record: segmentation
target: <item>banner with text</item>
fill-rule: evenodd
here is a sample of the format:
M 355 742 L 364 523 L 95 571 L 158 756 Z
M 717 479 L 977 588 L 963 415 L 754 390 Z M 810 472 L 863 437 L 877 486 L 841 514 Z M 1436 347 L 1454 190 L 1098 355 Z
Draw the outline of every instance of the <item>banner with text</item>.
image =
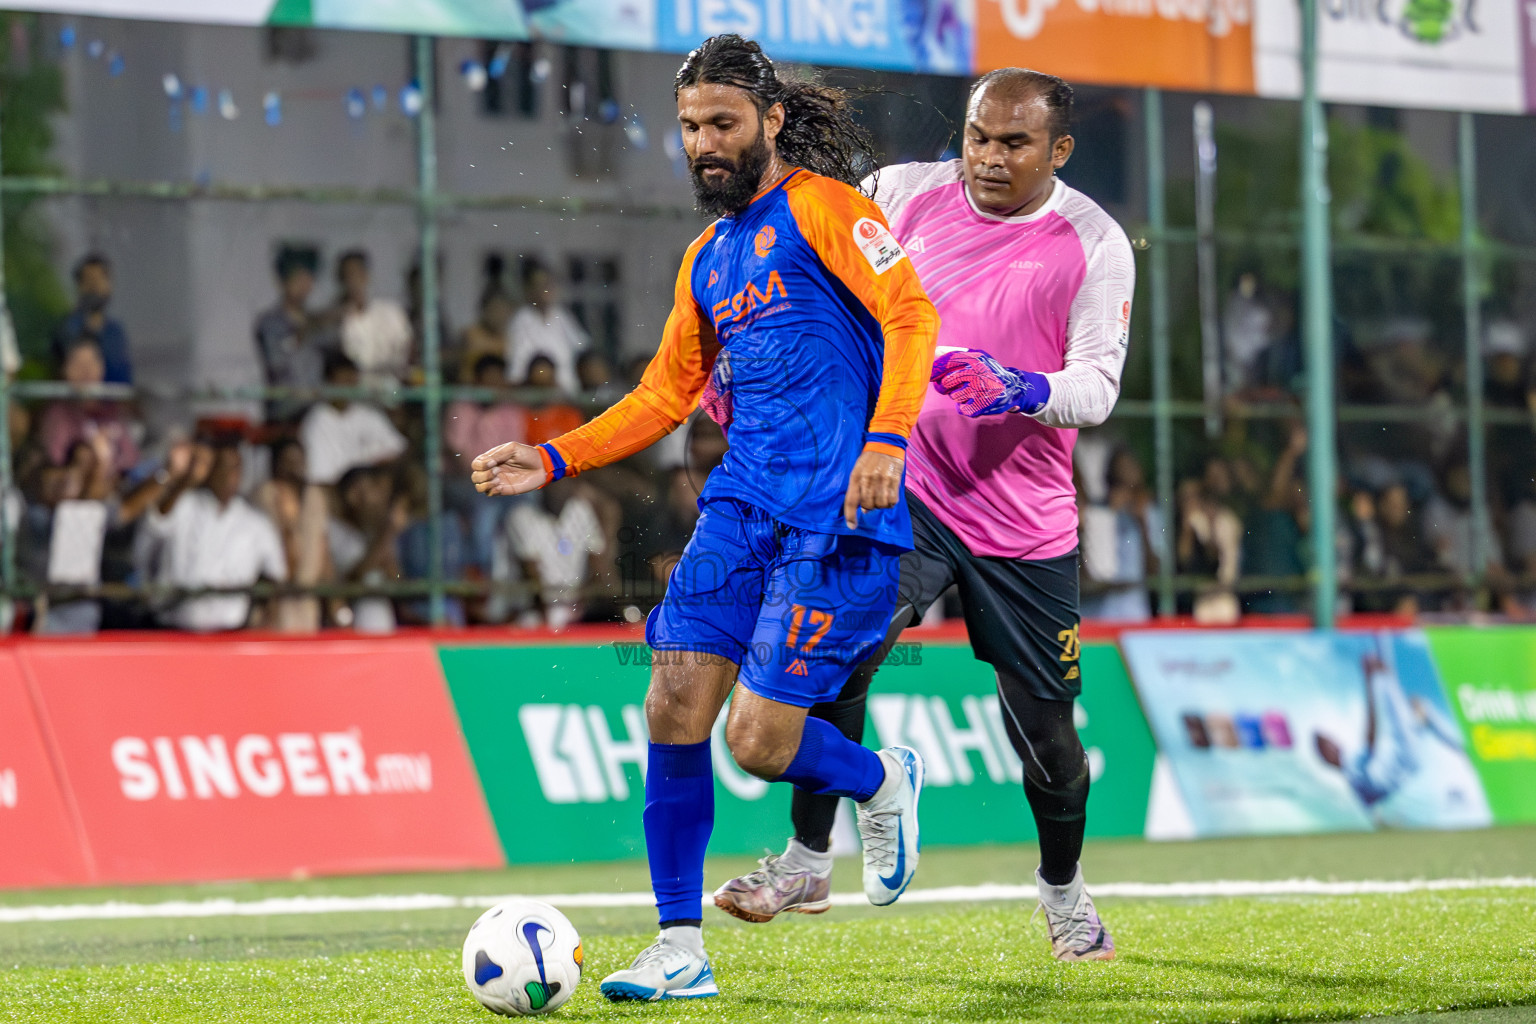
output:
M 650 653 L 641 643 L 601 647 L 445 647 L 439 654 L 509 863 L 618 859 L 643 856 L 642 806 L 647 744 L 643 707 Z M 973 658 L 968 646 L 906 643 L 898 646 L 881 672 L 870 706 L 867 746 L 905 743 L 925 755 L 928 775 L 923 801 L 925 843 L 1015 842 L 1033 837 L 1034 829 L 1021 789 L 1021 765 L 1007 740 L 991 669 Z M 1081 649 L 1085 690 L 1076 715 L 1095 779 L 1088 808 L 1091 835 L 1140 835 L 1144 826 L 1154 755 L 1152 742 L 1115 648 L 1089 644 Z M 710 849 L 715 853 L 753 853 L 782 847 L 788 833 L 789 787 L 754 779 L 736 767 L 724 742 L 723 716 L 713 732 L 713 756 L 716 774 L 716 822 Z
M 1481 776 L 1495 820 L 1501 823 L 1536 822 L 1536 629 L 1513 627 L 1436 627 L 1426 631 L 1450 699 L 1469 741 L 1468 751 Z
M 1468 828 L 1491 824 L 1490 806 L 1422 633 L 1350 633 L 1199 631 L 1144 631 L 1123 633 L 1120 642 L 1160 751 L 1172 771 L 1197 836 L 1368 829 L 1375 827 Z
M 1299 8 L 1295 0 L 414 0 L 388 3 L 360 0 L 22 0 L 23 10 L 230 24 L 299 26 L 511 40 L 547 40 L 563 44 L 686 53 L 711 34 L 733 31 L 758 40 L 775 60 L 960 75 L 1021 64 L 1059 75 L 1073 82 L 1296 98 L 1301 93 Z M 1507 112 L 1536 111 L 1536 4 L 1526 0 L 1324 0 L 1319 5 L 1319 87 L 1324 100 L 1387 106 Z M 506 68 L 504 56 L 479 67 L 479 81 Z
M 491 867 L 503 861 L 431 644 L 423 641 L 250 642 L 184 639 L 176 642 L 41 644 L 18 647 L 16 656 L 35 684 L 44 726 L 57 748 L 65 791 L 78 810 L 96 881 L 121 882 L 280 877 L 296 874 Z
M 91 877 L 81 842 L 50 758 L 19 663 L 12 651 L 0 649 L 0 889 L 86 883 Z

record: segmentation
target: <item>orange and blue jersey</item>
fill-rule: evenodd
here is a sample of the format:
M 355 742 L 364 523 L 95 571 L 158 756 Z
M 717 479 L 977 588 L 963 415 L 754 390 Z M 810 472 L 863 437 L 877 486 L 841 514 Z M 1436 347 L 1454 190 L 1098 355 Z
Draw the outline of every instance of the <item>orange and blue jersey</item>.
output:
M 756 506 L 781 523 L 818 533 L 848 534 L 910 548 L 910 524 L 904 502 L 890 509 L 864 511 L 854 531 L 844 523 L 843 505 L 853 464 L 866 448 L 901 456 L 924 400 L 938 327 L 938 316 L 878 207 L 853 188 L 801 169 L 763 191 L 742 211 L 714 222 L 689 246 L 677 279 L 673 307 L 658 351 L 635 390 L 592 421 L 541 446 L 551 479 L 607 464 L 649 446 L 689 417 L 711 375 L 729 398 L 732 413 L 726 458 L 707 483 L 700 504 L 727 497 Z

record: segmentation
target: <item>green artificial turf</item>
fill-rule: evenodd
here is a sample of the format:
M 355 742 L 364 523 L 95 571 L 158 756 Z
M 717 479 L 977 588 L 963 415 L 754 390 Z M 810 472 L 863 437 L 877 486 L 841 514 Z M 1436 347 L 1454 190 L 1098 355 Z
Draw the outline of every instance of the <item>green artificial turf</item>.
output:
M 585 938 L 588 976 L 557 1020 L 879 1021 L 1186 1022 L 1341 1020 L 1458 1010 L 1471 1012 L 1421 1018 L 1424 1024 L 1521 1024 L 1536 1020 L 1536 889 L 1478 889 L 1387 896 L 1099 901 L 1122 954 L 1115 963 L 1059 964 L 1050 958 L 1042 924 L 1023 903 L 949 906 L 839 907 L 825 915 L 750 927 L 711 911 L 705 929 L 723 997 L 691 1003 L 609 1006 L 599 998 L 596 981 L 623 965 L 654 935 L 650 911 L 574 909 L 568 914 Z M 470 998 L 458 970 L 459 943 L 477 909 L 267 917 L 0 924 L 0 1022 L 491 1022 Z M 1536 872 L 1536 828 L 1456 834 L 1382 834 L 1175 844 L 1093 843 L 1083 856 L 1087 877 L 1105 882 L 1302 877 L 1343 879 L 1523 875 Z M 645 888 L 644 866 L 626 863 L 456 874 L 4 894 L 6 905 L 185 898 L 433 892 L 468 894 L 635 890 Z M 1029 846 L 925 850 L 918 886 L 1025 880 L 1034 860 Z M 711 860 L 707 878 L 711 886 L 751 863 L 740 859 Z M 837 889 L 858 890 L 857 862 L 839 861 Z

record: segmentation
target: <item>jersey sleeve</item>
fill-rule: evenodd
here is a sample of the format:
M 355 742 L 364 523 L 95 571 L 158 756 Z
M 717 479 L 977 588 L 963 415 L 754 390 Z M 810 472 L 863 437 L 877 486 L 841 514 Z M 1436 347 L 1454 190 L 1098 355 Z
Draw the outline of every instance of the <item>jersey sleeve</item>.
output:
M 884 339 L 882 380 L 875 408 L 867 427 L 866 448 L 901 456 L 925 398 L 940 319 L 903 249 L 897 243 L 880 208 L 854 190 L 828 179 L 813 178 L 789 194 L 790 207 L 801 232 L 826 266 L 855 295 L 881 327 Z
M 1051 390 L 1047 405 L 1033 417 L 1049 426 L 1065 428 L 1098 426 L 1108 418 L 1118 397 L 1128 342 L 1131 304 L 1134 292 L 1135 270 L 1131 247 L 1122 230 L 1112 222 L 1092 244 L 1086 260 L 1085 277 L 1069 309 L 1063 370 L 1046 374 Z
M 697 255 L 714 234 L 713 225 L 688 247 L 676 281 L 673 307 L 666 322 L 661 343 L 637 387 L 609 409 L 583 425 L 539 446 L 549 481 L 612 463 L 643 449 L 671 432 L 691 414 L 712 370 L 720 346 L 711 323 L 704 318 L 692 294 L 691 277 Z

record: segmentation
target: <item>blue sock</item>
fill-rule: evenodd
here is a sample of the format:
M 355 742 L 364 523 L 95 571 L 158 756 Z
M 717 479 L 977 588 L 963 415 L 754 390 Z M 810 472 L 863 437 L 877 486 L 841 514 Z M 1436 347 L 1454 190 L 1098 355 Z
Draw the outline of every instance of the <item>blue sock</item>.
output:
M 714 788 L 710 740 L 692 744 L 649 743 L 643 821 L 652 883 L 661 922 L 699 923 L 701 917 L 701 896 L 704 878 L 704 858 L 714 819 Z
M 822 720 L 807 717 L 801 743 L 792 762 L 776 781 L 786 781 L 809 793 L 850 797 L 861 802 L 871 798 L 885 779 L 884 764 L 876 753 L 848 739 L 834 726 Z

